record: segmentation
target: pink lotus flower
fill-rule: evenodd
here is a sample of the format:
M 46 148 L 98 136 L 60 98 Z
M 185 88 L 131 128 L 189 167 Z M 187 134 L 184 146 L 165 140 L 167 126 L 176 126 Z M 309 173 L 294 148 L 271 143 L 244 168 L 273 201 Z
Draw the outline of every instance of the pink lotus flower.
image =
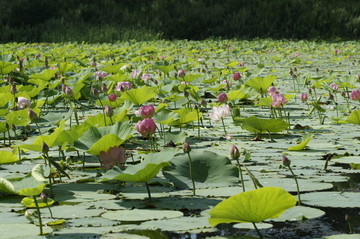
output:
M 21 109 L 27 108 L 30 107 L 30 100 L 26 99 L 28 98 L 22 97 L 18 97 L 17 107 Z
M 246 64 L 244 62 L 240 62 L 239 65 L 240 66 L 244 66 Z
M 271 87 L 268 87 L 267 91 L 268 95 L 272 96 L 273 95 L 277 93 L 277 89 L 273 86 L 269 86 Z
M 180 69 L 179 71 L 178 69 L 177 76 L 181 78 L 185 77 L 185 71 L 182 69 Z
M 281 94 L 279 93 L 275 93 L 277 94 L 272 95 L 272 103 L 270 104 L 272 107 L 279 108 L 286 104 L 287 102 L 286 98 Z
M 220 121 L 221 119 L 222 118 L 227 116 L 230 115 L 230 109 L 228 105 L 226 104 L 225 104 L 221 106 L 213 106 L 212 111 L 209 116 L 210 118 L 216 122 Z
M 293 53 L 293 57 L 298 57 L 300 55 L 297 53 Z
M 149 104 L 150 105 L 143 106 L 139 108 L 138 112 L 139 116 L 143 119 L 147 118 L 151 118 L 155 113 L 155 110 L 153 106 Z
M 94 74 L 94 75 L 96 79 L 97 80 L 101 81 L 103 78 L 107 76 L 107 73 L 98 71 L 97 70 Z
M 238 159 L 240 156 L 240 152 L 238 148 L 233 144 L 232 145 L 230 148 L 230 155 L 232 159 Z
M 150 135 L 154 134 L 156 131 L 156 125 L 153 119 L 149 118 L 145 118 L 147 119 L 144 119 L 135 124 L 135 128 L 142 136 L 147 137 Z
M 217 96 L 217 100 L 221 103 L 226 103 L 228 101 L 228 97 L 227 97 L 226 93 L 221 93 Z
M 334 51 L 335 55 L 337 55 L 341 52 L 339 51 L 341 50 L 337 49 Z
M 108 149 L 108 151 L 101 151 L 99 155 L 100 163 L 102 168 L 105 169 L 109 169 L 116 165 L 120 165 L 124 164 L 127 158 L 126 159 L 125 153 L 125 149 L 121 146 L 116 146 Z
M 305 93 L 301 93 L 299 99 L 300 97 L 300 99 L 302 102 L 307 101 L 308 97 L 309 96 Z
M 149 74 L 143 74 L 141 78 L 145 83 L 153 77 Z
M 339 86 L 337 84 L 333 83 L 331 85 L 330 83 L 330 88 L 331 88 L 335 91 L 339 89 Z
M 114 94 L 109 94 L 108 97 L 108 99 L 112 102 L 116 100 L 117 96 Z
M 116 91 L 118 91 L 123 92 L 131 89 L 132 88 L 132 84 L 129 82 L 118 82 L 114 89 Z
M 353 100 L 360 100 L 360 90 L 353 90 L 353 91 L 349 93 L 349 97 Z
M 232 79 L 236 81 L 241 79 L 241 74 L 239 72 L 236 72 L 232 75 Z
M 131 78 L 134 79 L 138 78 L 141 72 L 142 71 L 134 70 L 133 70 L 130 75 Z

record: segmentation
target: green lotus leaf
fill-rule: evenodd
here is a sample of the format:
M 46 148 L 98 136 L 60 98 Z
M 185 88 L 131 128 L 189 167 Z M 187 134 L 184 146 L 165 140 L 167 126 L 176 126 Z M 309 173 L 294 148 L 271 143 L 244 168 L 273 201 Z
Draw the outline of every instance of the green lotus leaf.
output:
M 3 75 L 9 74 L 9 73 L 18 67 L 18 65 L 17 64 L 13 64 L 9 62 L 6 62 L 0 61 L 0 74 Z
M 41 72 L 43 73 L 33 74 L 32 74 L 29 76 L 30 80 L 35 79 L 39 79 L 44 81 L 48 81 L 52 79 L 55 75 L 55 73 L 59 70 L 57 69 L 46 69 Z
M 8 151 L 0 151 L 0 164 L 13 163 L 19 161 L 18 157 L 13 153 Z
M 21 109 L 23 110 L 12 111 L 8 113 L 5 117 L 6 121 L 8 124 L 9 125 L 22 126 L 26 126 L 28 123 L 29 119 L 27 111 L 27 109 Z
M 108 73 L 115 74 L 119 72 L 120 72 L 120 68 L 124 65 L 122 62 L 121 64 L 113 65 L 112 64 L 110 65 L 104 66 L 101 70 Z
M 250 87 L 254 89 L 256 91 L 261 94 L 265 94 L 267 91 L 268 87 L 272 85 L 276 78 L 274 75 L 269 75 L 265 77 L 255 77 L 248 80 L 245 84 Z
M 182 80 L 189 83 L 197 79 L 203 75 L 197 74 L 186 74 L 184 78 Z
M 102 151 L 106 151 L 113 146 L 117 146 L 121 144 L 127 140 L 132 137 L 133 127 L 129 123 L 125 122 L 118 122 L 111 126 L 97 127 L 91 127 L 86 131 L 74 142 L 74 146 L 79 149 L 84 150 L 93 155 L 98 155 Z
M 173 158 L 176 152 L 176 149 L 167 149 L 160 152 L 147 154 L 142 162 L 136 165 L 130 165 L 123 171 L 117 167 L 114 168 L 106 172 L 104 176 L 102 177 L 102 181 L 113 180 L 125 181 L 130 182 L 139 182 L 146 183 L 156 176 L 161 169 L 166 166 L 170 165 L 169 161 Z
M 271 132 L 280 132 L 288 128 L 288 123 L 281 119 L 266 119 L 258 118 L 254 116 L 250 116 L 245 119 L 242 125 L 242 129 L 244 129 L 248 131 L 256 133 Z
M 28 208 L 36 208 L 36 205 L 34 199 L 31 197 L 26 197 L 22 199 L 20 203 L 24 206 Z M 46 206 L 51 206 L 55 201 L 53 199 L 49 198 L 47 198 L 47 202 L 45 202 L 39 198 L 37 198 L 38 206 L 39 208 L 48 207 Z
M 309 142 L 314 136 L 314 135 L 309 133 L 302 136 L 301 142 L 298 144 L 294 146 L 289 147 L 288 150 L 291 151 L 298 151 L 302 150 L 306 147 Z
M 197 121 L 198 119 L 198 114 L 196 110 L 194 109 L 190 109 L 186 107 L 184 107 L 178 110 L 174 110 L 174 112 L 178 113 L 179 116 L 178 121 L 181 124 L 185 124 L 193 121 Z M 202 114 L 200 112 L 199 116 L 201 119 Z
M 354 124 L 356 124 L 360 125 L 360 110 L 358 110 L 351 112 L 351 113 L 347 119 L 346 118 L 346 122 Z
M 156 122 L 160 124 L 169 124 L 173 122 L 174 121 L 179 118 L 179 115 L 176 113 L 166 109 L 161 109 L 160 111 L 155 114 L 153 118 L 155 122 Z
M 9 180 L 2 178 L 0 178 L 0 191 L 5 193 L 8 194 L 15 195 L 30 196 L 34 196 L 40 194 L 43 190 L 46 185 L 45 181 L 39 181 L 34 177 L 30 174 L 20 179 L 9 179 Z
M 153 98 L 154 97 L 155 97 L 156 88 L 152 87 L 143 86 L 143 87 L 135 89 L 132 89 L 125 92 L 120 96 L 121 99 L 125 99 L 129 100 L 135 104 L 138 105 L 140 105 Z
M 5 93 L 0 93 L 0 99 L 1 99 L 0 103 L 0 107 L 2 107 L 9 103 L 10 100 L 14 99 L 14 97 L 11 93 L 7 92 Z M 8 110 L 6 110 L 6 113 L 8 113 Z
M 58 66 L 60 73 L 64 75 L 67 72 L 69 72 L 75 69 L 76 67 L 76 65 L 72 63 L 64 62 L 62 62 L 58 64 Z
M 174 69 L 175 65 L 162 65 L 156 64 L 152 67 L 155 69 L 157 69 L 166 74 L 167 74 Z
M 230 101 L 245 99 L 248 97 L 247 93 L 244 93 L 243 90 L 239 89 L 241 90 L 237 90 L 231 91 L 227 93 L 228 99 Z
M 220 186 L 231 185 L 238 182 L 239 178 L 239 172 L 236 166 L 232 164 L 228 158 L 209 151 L 194 151 L 196 150 L 190 152 L 192 160 L 193 177 L 197 188 L 205 188 L 211 186 Z M 192 182 L 189 173 L 189 160 L 188 155 L 178 155 L 172 161 L 172 166 L 165 168 L 163 171 L 164 176 L 172 182 L 173 182 L 176 187 L 180 189 L 187 189 L 192 188 Z
M 216 205 L 209 213 L 210 214 L 209 223 L 211 226 L 215 226 L 221 223 L 246 222 L 256 223 L 264 221 L 266 219 L 277 218 L 287 209 L 294 207 L 297 201 L 291 194 L 281 188 L 275 187 L 264 187 L 257 189 L 240 193 L 232 196 Z

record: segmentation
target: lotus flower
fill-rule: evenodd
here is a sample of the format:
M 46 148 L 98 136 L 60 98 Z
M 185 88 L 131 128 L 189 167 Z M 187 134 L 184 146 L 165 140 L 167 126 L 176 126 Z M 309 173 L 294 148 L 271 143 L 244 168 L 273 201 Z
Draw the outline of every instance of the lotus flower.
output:
M 268 87 L 267 91 L 268 95 L 272 96 L 273 95 L 277 93 L 277 89 L 273 86 L 269 86 L 271 87 Z
M 100 163 L 101 163 L 101 167 L 105 169 L 108 169 L 116 165 L 120 165 L 125 163 L 126 159 L 125 153 L 125 149 L 121 146 L 116 146 L 108 149 L 108 151 L 101 151 L 99 155 Z
M 143 74 L 141 78 L 145 83 L 153 77 L 149 74 Z
M 117 96 L 114 94 L 109 94 L 108 97 L 108 99 L 112 102 L 116 100 Z
M 331 88 L 335 91 L 339 89 L 339 86 L 337 84 L 333 83 L 331 85 L 330 83 L 330 88 Z
M 360 90 L 355 90 L 351 92 L 350 91 L 349 97 L 353 100 L 360 100 Z
M 220 121 L 221 119 L 222 118 L 229 115 L 230 113 L 230 109 L 228 105 L 226 104 L 225 104 L 221 106 L 213 106 L 212 111 L 209 116 L 210 118 L 216 122 Z
M 151 105 L 148 105 L 140 107 L 138 111 L 137 112 L 139 116 L 143 119 L 147 118 L 151 118 L 155 113 L 155 110 L 153 106 Z
M 23 97 L 18 97 L 17 107 L 21 109 L 23 109 L 31 106 L 29 105 L 31 104 L 29 100 L 27 98 Z
M 118 91 L 123 92 L 131 89 L 132 88 L 132 84 L 130 82 L 126 82 L 126 81 L 124 82 L 118 82 L 114 89 L 116 91 Z
M 142 136 L 147 137 L 150 135 L 154 134 L 156 131 L 156 125 L 153 119 L 149 118 L 145 118 L 147 119 L 144 119 L 135 124 L 135 128 Z
M 277 93 L 277 94 L 272 95 L 272 103 L 270 104 L 272 107 L 279 108 L 286 104 L 287 102 L 286 98 L 281 94 Z

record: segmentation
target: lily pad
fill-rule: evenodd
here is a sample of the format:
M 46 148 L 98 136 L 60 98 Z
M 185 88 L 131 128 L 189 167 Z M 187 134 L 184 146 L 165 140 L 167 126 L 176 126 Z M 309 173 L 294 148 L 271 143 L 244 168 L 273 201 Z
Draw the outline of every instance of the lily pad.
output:
M 311 193 L 301 194 L 302 203 L 313 206 L 321 207 L 325 207 L 348 208 L 359 208 L 360 206 L 360 200 L 359 193 L 355 192 L 313 192 Z
M 236 223 L 238 224 L 234 224 L 233 227 L 239 229 L 255 229 L 254 225 L 251 223 Z M 258 229 L 268 229 L 273 227 L 273 225 L 269 223 L 257 223 L 256 226 Z
M 14 154 L 12 152 L 4 151 L 0 151 L 0 164 L 13 163 L 19 161 L 18 157 Z
M 325 212 L 319 209 L 315 208 L 300 206 L 296 206 L 294 207 L 289 209 L 285 211 L 282 215 L 277 218 L 266 220 L 267 221 L 283 222 L 288 221 L 300 221 L 315 218 L 321 217 L 321 216 L 325 215 Z
M 190 152 L 192 160 L 193 175 L 196 186 L 196 188 L 205 188 L 210 186 L 214 187 L 219 186 L 223 186 L 235 184 L 239 179 L 237 167 L 231 163 L 231 162 L 228 158 L 209 151 L 194 151 L 196 150 Z M 185 189 L 192 188 L 192 182 L 190 178 L 189 171 L 189 160 L 188 155 L 181 155 L 177 156 L 171 161 L 173 165 L 164 169 L 163 173 L 165 177 L 175 184 L 176 187 L 180 189 Z
M 125 221 L 145 221 L 157 219 L 157 220 L 166 218 L 166 219 L 179 217 L 183 216 L 183 213 L 178 211 L 166 210 L 144 209 L 135 209 L 131 210 L 123 210 L 113 211 L 107 212 L 101 215 L 102 217 L 107 218 L 112 220 Z
M 248 131 L 256 133 L 273 132 L 280 132 L 288 128 L 288 123 L 281 119 L 266 119 L 258 118 L 254 116 L 250 116 L 245 119 L 242 125 L 242 129 L 244 129 Z

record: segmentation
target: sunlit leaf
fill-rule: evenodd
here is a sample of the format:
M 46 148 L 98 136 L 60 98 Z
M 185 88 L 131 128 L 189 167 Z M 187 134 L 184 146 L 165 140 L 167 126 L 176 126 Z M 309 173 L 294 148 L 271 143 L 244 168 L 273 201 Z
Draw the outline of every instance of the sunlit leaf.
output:
M 268 87 L 272 85 L 276 78 L 274 75 L 269 75 L 265 77 L 255 77 L 248 80 L 247 80 L 245 84 L 250 87 L 257 91 L 257 92 L 261 94 L 265 94 L 267 91 Z
M 289 147 L 288 150 L 291 151 L 298 151 L 302 150 L 306 147 L 309 142 L 314 136 L 314 135 L 309 133 L 303 136 L 302 137 L 301 142 L 298 144 L 294 146 Z
M 4 151 L 0 151 L 0 164 L 13 163 L 19 161 L 18 157 L 13 153 L 12 152 Z
M 217 204 L 209 213 L 210 215 L 209 222 L 211 226 L 215 226 L 220 223 L 249 222 L 255 223 L 264 221 L 264 220 L 278 217 L 287 209 L 294 207 L 297 201 L 294 196 L 293 196 L 281 188 L 275 187 L 264 187 L 258 189 L 237 194 Z
M 153 98 L 154 97 L 155 97 L 156 88 L 152 87 L 143 86 L 143 87 L 135 89 L 132 89 L 125 92 L 120 96 L 121 99 L 125 99 L 129 100 L 135 104 L 138 105 L 140 105 Z
M 242 129 L 248 130 L 248 131 L 256 133 L 273 132 L 280 132 L 288 128 L 288 123 L 281 119 L 266 119 L 258 118 L 254 116 L 250 116 L 245 119 L 242 125 Z
M 358 110 L 351 112 L 351 113 L 347 119 L 346 118 L 346 122 L 354 124 L 356 124 L 360 125 L 360 110 Z

